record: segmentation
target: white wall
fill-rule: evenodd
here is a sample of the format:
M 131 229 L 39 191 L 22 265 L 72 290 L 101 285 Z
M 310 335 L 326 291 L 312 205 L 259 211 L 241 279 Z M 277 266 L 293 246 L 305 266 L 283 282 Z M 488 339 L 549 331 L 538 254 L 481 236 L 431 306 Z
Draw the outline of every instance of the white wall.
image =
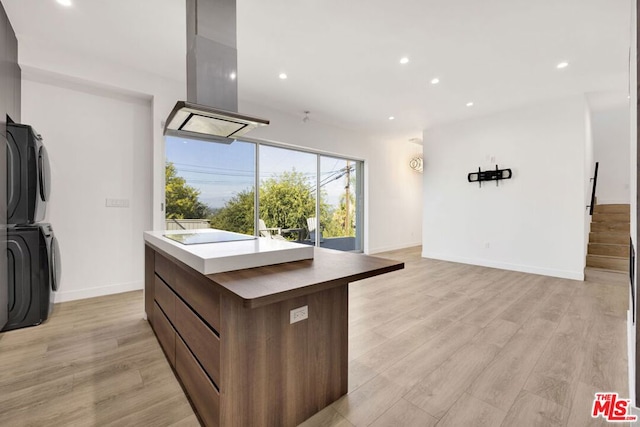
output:
M 70 52 L 44 49 L 36 44 L 23 43 L 19 40 L 19 61 L 23 71 L 22 121 L 31 124 L 43 135 L 50 154 L 53 171 L 52 180 L 52 200 L 47 217 L 60 241 L 62 268 L 60 291 L 56 295 L 56 302 L 90 297 L 143 288 L 143 231 L 162 227 L 164 217 L 159 205 L 164 201 L 164 139 L 160 124 L 178 99 L 184 99 L 185 84 L 107 62 L 98 57 L 77 56 Z M 130 200 L 130 208 L 105 208 L 105 198 L 126 198 Z
M 425 156 L 423 224 L 423 257 L 433 258 L 575 279 L 583 279 L 585 236 L 585 172 L 586 105 L 583 96 L 525 107 L 471 120 L 426 130 L 423 136 Z M 479 188 L 477 183 L 467 183 L 467 174 L 481 168 L 495 168 L 496 163 L 502 168 L 512 168 L 514 178 L 500 182 L 499 186 L 489 183 Z
M 585 260 L 588 253 L 589 236 L 591 225 L 591 219 L 589 207 L 591 202 L 591 195 L 593 191 L 593 183 L 592 179 L 595 171 L 595 153 L 592 118 L 591 111 L 587 103 L 584 107 L 585 123 L 585 143 L 584 166 L 584 174 L 583 178 L 584 188 L 584 204 L 585 208 L 584 215 L 584 254 Z
M 629 186 L 630 182 L 629 147 L 630 130 L 629 123 L 629 105 L 626 93 L 606 93 L 592 93 L 587 96 L 591 112 L 591 118 L 594 146 L 594 161 L 599 162 L 599 167 L 597 187 L 597 195 L 598 203 L 603 204 L 618 203 L 629 204 Z
M 422 174 L 409 168 L 409 161 L 416 153 L 415 144 L 405 141 L 386 141 L 381 138 L 369 140 L 370 146 L 363 149 L 369 162 L 369 191 L 368 230 L 370 237 L 369 253 L 374 253 L 414 246 L 421 246 L 422 226 Z
M 409 169 L 409 161 L 416 151 L 415 144 L 405 141 L 395 141 L 379 137 L 374 137 L 318 122 L 312 118 L 307 122 L 302 121 L 302 115 L 295 116 L 246 100 L 240 99 L 239 110 L 243 113 L 265 118 L 270 120 L 271 124 L 253 131 L 247 136 L 308 148 L 331 154 L 348 156 L 365 161 L 365 253 L 373 253 L 420 245 L 421 241 L 421 193 L 422 183 L 421 174 Z
M 143 231 L 151 228 L 152 165 L 151 100 L 118 95 L 91 87 L 66 83 L 49 79 L 24 79 L 22 87 L 24 111 L 23 121 L 34 126 L 43 136 L 49 155 L 51 166 L 51 201 L 48 206 L 46 221 L 52 224 L 60 245 L 62 271 L 61 284 L 56 296 L 56 302 L 143 288 L 144 255 L 141 237 Z M 129 199 L 130 208 L 105 208 L 105 198 Z
M 85 54 L 80 55 L 64 50 L 57 50 L 50 47 L 45 48 L 29 40 L 19 40 L 19 63 L 22 68 L 24 79 L 34 75 L 38 78 L 48 78 L 93 87 L 117 94 L 151 99 L 152 112 L 153 164 L 153 229 L 159 229 L 164 222 L 164 213 L 161 209 L 161 205 L 164 201 L 164 140 L 162 122 L 167 117 L 177 100 L 184 100 L 186 96 L 186 76 L 180 81 L 168 79 L 161 76 L 126 67 L 119 64 L 106 61 L 100 57 L 100 51 L 91 57 Z M 23 114 L 31 108 L 22 104 Z M 63 115 L 62 111 L 53 113 Z

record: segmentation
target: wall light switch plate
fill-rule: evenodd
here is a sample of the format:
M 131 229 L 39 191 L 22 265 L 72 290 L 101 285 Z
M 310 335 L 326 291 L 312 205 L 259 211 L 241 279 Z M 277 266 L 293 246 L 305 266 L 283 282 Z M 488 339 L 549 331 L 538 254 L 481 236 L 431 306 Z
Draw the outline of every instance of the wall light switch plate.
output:
M 290 311 L 290 324 L 291 324 L 304 320 L 308 318 L 308 306 L 306 305 L 301 307 L 294 309 Z
M 129 207 L 129 199 L 113 199 L 107 198 L 105 203 L 106 207 L 110 207 L 127 208 Z

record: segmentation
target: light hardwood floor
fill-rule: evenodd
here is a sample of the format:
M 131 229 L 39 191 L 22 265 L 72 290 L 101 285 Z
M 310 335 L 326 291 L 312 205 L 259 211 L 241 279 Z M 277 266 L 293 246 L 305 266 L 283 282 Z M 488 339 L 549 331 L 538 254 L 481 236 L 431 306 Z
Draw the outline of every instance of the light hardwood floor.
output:
M 355 283 L 350 286 L 350 359 L 349 394 L 305 422 L 302 426 L 572 426 L 607 425 L 603 420 L 589 417 L 595 391 L 614 391 L 628 397 L 626 343 L 627 278 L 624 274 L 590 271 L 586 282 L 573 281 L 431 260 L 421 259 L 419 247 L 383 254 L 407 262 L 404 270 Z M 0 426 L 198 426 L 198 422 L 146 322 L 142 320 L 143 302 L 141 291 L 57 305 L 52 318 L 42 326 L 0 334 Z

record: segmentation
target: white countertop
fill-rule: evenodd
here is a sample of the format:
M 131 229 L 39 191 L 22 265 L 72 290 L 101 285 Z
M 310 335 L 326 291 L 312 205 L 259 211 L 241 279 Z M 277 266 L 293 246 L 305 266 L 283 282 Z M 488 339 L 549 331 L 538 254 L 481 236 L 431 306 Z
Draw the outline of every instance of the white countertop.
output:
M 211 274 L 277 264 L 313 258 L 314 250 L 313 246 L 290 242 L 284 240 L 265 238 L 261 237 L 251 240 L 185 245 L 163 236 L 167 234 L 216 233 L 221 233 L 221 230 L 209 229 L 200 229 L 196 230 L 186 230 L 150 231 L 144 232 L 144 240 L 203 274 Z

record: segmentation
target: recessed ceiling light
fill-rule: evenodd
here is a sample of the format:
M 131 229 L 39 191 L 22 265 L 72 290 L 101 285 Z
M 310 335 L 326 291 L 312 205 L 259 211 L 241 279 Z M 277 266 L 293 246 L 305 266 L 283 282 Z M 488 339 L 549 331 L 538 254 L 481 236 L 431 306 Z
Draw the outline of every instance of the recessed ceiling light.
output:
M 390 116 L 389 119 L 389 120 L 393 120 L 396 118 L 394 116 Z
M 555 66 L 559 69 L 563 69 L 566 68 L 569 64 L 568 62 L 564 61 L 562 62 L 561 62 Z
M 408 57 L 404 57 L 400 59 L 400 64 L 407 64 L 409 62 L 409 58 Z
M 57 2 L 58 3 L 63 6 L 68 7 L 72 6 L 72 4 L 71 0 L 56 0 Z
M 286 73 L 280 73 L 279 76 L 279 78 L 283 80 L 286 79 L 288 78 L 286 77 L 288 77 Z
M 473 102 L 469 102 L 467 103 L 466 104 L 467 107 L 471 107 L 475 104 Z
M 230 77 L 231 80 L 235 80 L 237 76 L 235 72 L 232 72 L 229 77 Z
M 435 84 L 434 85 L 439 83 L 440 82 L 439 78 L 434 78 L 431 80 L 431 84 Z

